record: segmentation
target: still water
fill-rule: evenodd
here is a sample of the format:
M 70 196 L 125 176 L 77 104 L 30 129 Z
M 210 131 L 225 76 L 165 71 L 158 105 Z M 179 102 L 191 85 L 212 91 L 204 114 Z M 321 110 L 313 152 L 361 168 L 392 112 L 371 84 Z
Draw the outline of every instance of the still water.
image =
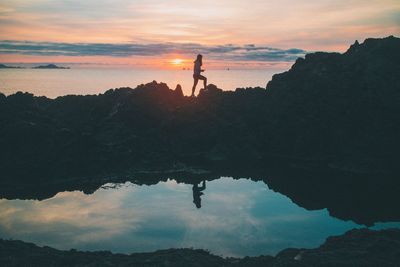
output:
M 264 182 L 256 182 L 246 179 L 236 180 L 226 177 L 215 180 L 196 186 L 181 183 L 171 180 L 150 186 L 139 186 L 129 182 L 120 184 L 106 184 L 89 196 L 79 191 L 59 193 L 53 197 L 42 201 L 32 200 L 0 200 L 0 238 L 21 240 L 54 247 L 60 249 L 97 250 L 108 250 L 125 253 L 154 251 L 160 249 L 189 247 L 207 249 L 216 255 L 231 256 L 252 256 L 264 254 L 272 255 L 287 247 L 306 248 L 318 247 L 328 236 L 341 234 L 350 229 L 362 227 L 350 221 L 344 221 L 331 217 L 326 210 L 309 211 L 298 206 L 285 196 L 271 190 Z M 400 223 L 378 223 L 373 228 L 399 227 Z
M 154 80 L 167 83 L 170 88 L 174 89 L 177 84 L 182 84 L 184 95 L 190 95 L 193 82 L 192 71 L 188 70 L 158 70 L 97 68 L 92 69 L 80 68 L 75 69 L 0 69 L 0 92 L 8 95 L 18 91 L 29 92 L 39 96 L 46 96 L 52 98 L 59 96 L 70 94 L 95 94 L 102 93 L 110 88 L 129 87 L 135 88 L 137 85 L 150 82 Z M 220 88 L 226 90 L 233 90 L 240 87 L 254 87 L 258 86 L 265 87 L 267 83 L 272 77 L 273 74 L 282 72 L 285 69 L 269 69 L 267 70 L 210 70 L 205 73 L 209 82 L 215 84 Z M 199 84 L 197 88 L 202 88 L 202 84 Z

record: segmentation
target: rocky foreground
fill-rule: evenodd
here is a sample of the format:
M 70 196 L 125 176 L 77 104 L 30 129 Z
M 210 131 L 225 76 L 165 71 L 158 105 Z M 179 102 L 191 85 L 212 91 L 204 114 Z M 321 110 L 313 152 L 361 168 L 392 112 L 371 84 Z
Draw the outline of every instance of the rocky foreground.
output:
M 39 247 L 33 244 L 17 241 L 0 240 L 0 266 L 7 266 L 135 266 L 236 266 L 273 266 L 288 267 L 303 266 L 311 267 L 315 266 L 338 267 L 373 267 L 396 267 L 400 266 L 400 229 L 391 229 L 379 231 L 374 231 L 366 229 L 359 229 L 350 231 L 340 236 L 329 237 L 323 245 L 315 249 L 286 249 L 274 256 L 246 257 L 242 259 L 232 258 L 223 258 L 211 254 L 203 250 L 185 249 L 173 249 L 158 251 L 151 253 L 134 253 L 130 255 L 120 254 L 115 254 L 106 251 L 98 252 L 82 252 L 74 250 L 62 251 L 47 247 Z

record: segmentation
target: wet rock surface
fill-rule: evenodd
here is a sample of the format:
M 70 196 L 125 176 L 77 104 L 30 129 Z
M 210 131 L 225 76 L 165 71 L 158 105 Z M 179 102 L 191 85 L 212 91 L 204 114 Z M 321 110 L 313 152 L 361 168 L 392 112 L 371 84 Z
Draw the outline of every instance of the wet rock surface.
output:
M 364 229 L 354 229 L 340 236 L 329 237 L 323 245 L 315 249 L 285 249 L 274 257 L 268 256 L 237 258 L 222 258 L 202 250 L 186 249 L 173 249 L 158 251 L 150 253 L 114 254 L 106 251 L 98 252 L 82 252 L 74 250 L 62 251 L 47 247 L 39 247 L 33 244 L 20 241 L 0 240 L 0 265 L 5 266 L 268 266 L 280 266 L 284 267 L 295 266 L 311 266 L 354 267 L 361 266 L 365 267 L 372 266 L 392 267 L 399 266 L 400 254 L 400 230 L 394 229 L 375 231 Z

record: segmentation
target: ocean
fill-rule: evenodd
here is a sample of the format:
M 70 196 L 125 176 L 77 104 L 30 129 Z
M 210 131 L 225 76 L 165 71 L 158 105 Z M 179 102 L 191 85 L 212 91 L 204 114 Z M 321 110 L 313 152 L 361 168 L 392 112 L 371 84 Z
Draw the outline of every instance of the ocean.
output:
M 174 89 L 178 83 L 181 85 L 185 95 L 190 95 L 193 83 L 192 70 L 159 70 L 137 69 L 115 68 L 74 68 L 72 69 L 0 69 L 0 92 L 6 95 L 12 94 L 19 91 L 32 93 L 37 96 L 44 96 L 52 98 L 64 95 L 76 94 L 81 95 L 102 93 L 111 88 L 128 87 L 134 88 L 138 85 L 154 81 L 167 83 L 170 88 Z M 234 90 L 238 88 L 259 86 L 264 88 L 274 74 L 285 71 L 285 69 L 250 69 L 246 70 L 209 70 L 203 74 L 208 78 L 208 82 L 216 85 L 223 90 Z M 200 80 L 196 90 L 197 94 L 199 90 L 203 86 Z

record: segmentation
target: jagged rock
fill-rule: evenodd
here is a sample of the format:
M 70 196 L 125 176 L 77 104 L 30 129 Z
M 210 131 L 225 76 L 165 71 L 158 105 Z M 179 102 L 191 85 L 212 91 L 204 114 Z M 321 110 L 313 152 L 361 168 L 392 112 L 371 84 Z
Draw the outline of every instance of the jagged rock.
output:
M 344 54 L 322 52 L 306 55 L 305 60 L 297 60 L 290 70 L 284 73 L 275 75 L 267 86 L 271 116 L 272 138 L 280 141 L 274 149 L 280 153 L 293 156 L 325 159 L 330 162 L 330 166 L 356 171 L 363 171 L 367 172 L 385 166 L 394 166 L 393 159 L 397 157 L 400 146 L 394 135 L 400 135 L 400 126 L 395 122 L 400 120 L 400 55 L 399 51 L 400 39 L 392 37 L 381 39 L 368 39 L 362 44 L 355 44 Z
M 221 95 L 223 92 L 223 90 L 219 88 L 215 85 L 214 84 L 211 84 L 207 85 L 207 88 L 200 89 L 198 98 L 204 97 L 208 97 L 210 96 Z
M 183 97 L 183 93 L 182 88 L 180 84 L 177 84 L 177 85 L 174 91 L 175 91 L 175 94 L 179 97 Z

